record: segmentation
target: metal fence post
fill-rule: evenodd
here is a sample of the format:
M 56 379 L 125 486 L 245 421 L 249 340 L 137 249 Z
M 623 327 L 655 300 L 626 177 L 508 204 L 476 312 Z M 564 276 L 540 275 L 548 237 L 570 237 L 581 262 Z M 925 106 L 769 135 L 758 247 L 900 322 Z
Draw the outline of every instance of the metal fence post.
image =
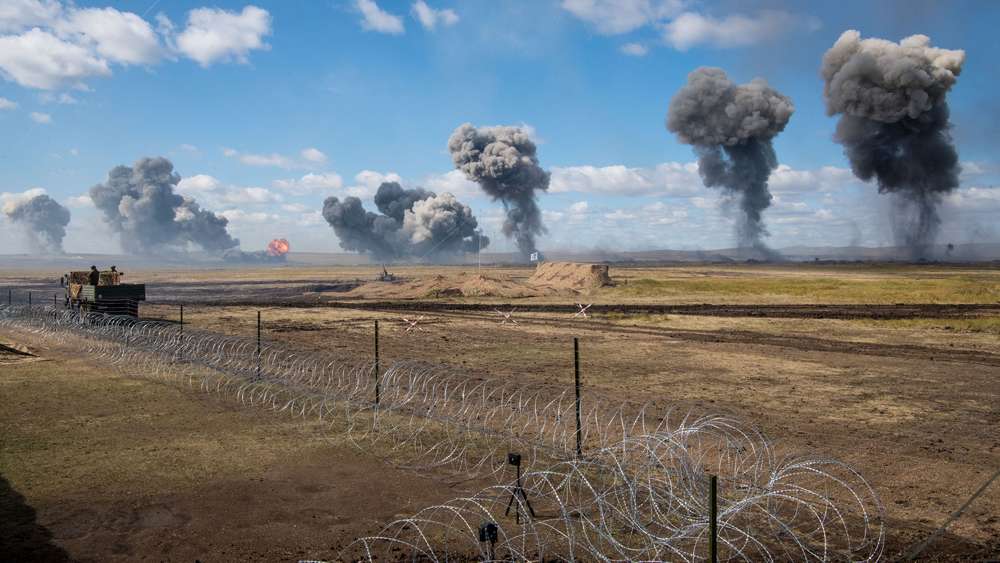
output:
M 576 454 L 577 458 L 582 458 L 582 435 L 581 412 L 581 389 L 580 372 L 579 349 L 579 342 L 576 336 L 573 340 L 574 348 L 574 363 L 575 385 L 575 405 L 576 427 Z
M 258 309 L 257 314 L 257 348 L 256 352 L 257 358 L 257 377 L 260 378 L 262 369 L 261 364 L 262 360 L 261 355 L 261 313 Z
M 380 363 L 379 340 L 379 321 L 376 319 L 374 323 L 374 373 L 375 395 L 375 405 L 379 405 L 380 401 Z
M 710 478 L 709 501 L 709 559 L 710 563 L 718 563 L 718 553 L 717 538 L 718 534 L 717 523 L 718 512 L 717 507 L 717 476 L 711 474 Z

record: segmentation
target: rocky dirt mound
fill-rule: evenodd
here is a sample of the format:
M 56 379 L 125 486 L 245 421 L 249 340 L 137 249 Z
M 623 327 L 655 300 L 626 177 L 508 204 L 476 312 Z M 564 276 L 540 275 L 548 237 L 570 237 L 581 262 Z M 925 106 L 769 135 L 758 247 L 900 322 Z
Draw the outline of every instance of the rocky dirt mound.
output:
M 614 285 L 609 274 L 609 269 L 608 265 L 567 262 L 543 262 L 538 265 L 534 274 L 528 279 L 528 283 L 533 286 L 558 290 L 589 291 L 602 287 Z

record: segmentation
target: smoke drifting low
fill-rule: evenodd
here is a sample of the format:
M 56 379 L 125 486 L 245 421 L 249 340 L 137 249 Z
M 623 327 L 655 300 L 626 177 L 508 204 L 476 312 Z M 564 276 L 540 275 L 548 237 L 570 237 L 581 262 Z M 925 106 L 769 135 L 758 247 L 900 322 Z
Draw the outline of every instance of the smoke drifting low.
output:
M 537 192 L 548 190 L 550 174 L 539 166 L 536 146 L 524 128 L 505 126 L 477 128 L 467 123 L 458 127 L 449 138 L 448 147 L 456 168 L 462 171 L 469 180 L 477 182 L 484 191 L 495 200 L 501 201 L 506 210 L 506 217 L 503 227 L 503 234 L 514 239 L 524 259 L 537 250 L 535 237 L 546 232 L 537 200 Z
M 323 216 L 335 231 L 343 249 L 363 253 L 369 253 L 379 260 L 416 259 L 435 261 L 444 260 L 488 246 L 489 239 L 476 234 L 478 223 L 470 208 L 460 202 L 450 193 L 437 194 L 420 188 L 406 189 L 394 181 L 380 184 L 374 199 L 379 214 L 366 211 L 358 197 L 348 197 L 341 200 L 336 197 L 329 197 L 324 201 Z
M 771 140 L 784 129 L 795 109 L 789 98 L 772 89 L 765 80 L 758 78 L 748 84 L 737 85 L 730 81 L 724 71 L 718 68 L 701 67 L 688 74 L 688 83 L 671 99 L 667 119 L 667 129 L 676 134 L 681 142 L 693 145 L 699 158 L 699 172 L 706 187 L 721 187 L 738 201 L 740 212 L 736 234 L 740 248 L 753 248 L 772 254 L 762 240 L 768 234 L 762 219 L 762 213 L 770 205 L 772 198 L 767 184 L 771 171 L 777 167 L 777 159 Z
M 117 166 L 110 171 L 106 182 L 92 187 L 89 193 L 95 205 L 104 215 L 104 219 L 120 237 L 122 248 L 132 254 L 187 250 L 192 243 L 208 252 L 219 253 L 239 245 L 239 240 L 231 237 L 227 231 L 228 220 L 200 207 L 193 199 L 182 196 L 174 192 L 181 177 L 174 172 L 172 163 L 165 157 L 139 159 L 133 167 Z
M 880 192 L 894 194 L 893 209 L 890 218 L 897 245 L 905 246 L 913 259 L 926 258 L 940 226 L 938 209 L 942 196 L 958 187 L 960 169 L 958 155 L 950 136 L 949 109 L 945 97 L 960 73 L 965 56 L 964 51 L 934 48 L 926 36 L 916 34 L 897 43 L 880 39 L 861 39 L 859 32 L 849 29 L 824 55 L 821 70 L 828 115 L 841 114 L 834 139 L 843 145 L 855 175 L 865 181 L 876 179 Z
M 47 195 L 42 194 L 23 201 L 7 203 L 2 210 L 10 220 L 24 228 L 34 249 L 39 252 L 50 254 L 63 254 L 63 240 L 66 234 L 66 227 L 70 221 L 71 215 L 69 210 Z

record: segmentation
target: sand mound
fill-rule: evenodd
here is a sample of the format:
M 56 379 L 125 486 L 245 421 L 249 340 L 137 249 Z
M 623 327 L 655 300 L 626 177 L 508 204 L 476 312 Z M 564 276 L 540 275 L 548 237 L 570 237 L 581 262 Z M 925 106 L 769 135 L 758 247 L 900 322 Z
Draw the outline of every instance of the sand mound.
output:
M 609 274 L 609 269 L 608 265 L 566 262 L 542 262 L 537 267 L 535 273 L 527 280 L 530 285 L 558 290 L 588 291 L 602 287 L 614 285 Z
M 513 298 L 537 296 L 547 292 L 517 281 L 500 277 L 492 277 L 479 274 L 463 273 L 451 276 L 436 275 L 431 277 L 407 281 L 367 283 L 351 292 L 355 296 L 371 299 L 411 299 L 453 297 L 508 297 Z

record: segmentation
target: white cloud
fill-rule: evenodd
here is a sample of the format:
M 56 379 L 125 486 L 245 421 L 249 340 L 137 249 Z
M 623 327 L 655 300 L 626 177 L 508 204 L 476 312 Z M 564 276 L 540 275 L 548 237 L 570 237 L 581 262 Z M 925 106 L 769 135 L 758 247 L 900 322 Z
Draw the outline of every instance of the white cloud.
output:
M 626 211 L 622 209 L 617 209 L 610 213 L 604 214 L 604 217 L 609 220 L 617 221 L 622 220 L 634 220 L 637 216 L 636 214 Z
M 0 32 L 18 32 L 36 26 L 45 25 L 58 18 L 62 12 L 62 5 L 57 0 L 4 0 L 0 5 Z
M 68 151 L 71 156 L 79 156 L 79 150 L 76 148 L 72 148 Z
M 187 26 L 180 34 L 175 34 L 171 21 L 163 13 L 157 16 L 157 29 L 139 15 L 109 7 L 99 8 L 77 8 L 73 2 L 62 3 L 51 0 L 3 0 L 0 4 L 0 33 L 9 33 L 0 37 L 0 76 L 26 87 L 47 90 L 69 87 L 85 88 L 85 79 L 112 75 L 111 65 L 153 65 L 165 58 L 175 59 L 175 54 L 182 54 L 206 67 L 218 61 L 246 62 L 250 51 L 270 48 L 262 39 L 271 32 L 271 19 L 268 11 L 249 5 L 239 13 L 203 7 L 189 12 Z M 63 97 L 60 103 L 74 103 L 72 97 Z
M 571 204 L 568 209 L 571 213 L 578 214 L 582 214 L 588 212 L 589 205 L 587 201 L 582 201 Z
M 164 53 L 159 40 L 149 23 L 134 13 L 122 12 L 110 7 L 75 10 L 69 12 L 68 17 L 55 23 L 54 27 L 62 36 L 75 38 L 78 45 L 86 45 L 105 59 L 122 64 L 145 65 L 157 62 Z
M 64 40 L 47 31 L 34 28 L 22 34 L 0 37 L 0 73 L 7 79 L 26 87 L 49 90 L 68 85 L 81 85 L 83 79 L 94 76 L 109 76 L 111 72 L 107 61 L 98 57 L 86 48 Z
M 244 164 L 252 166 L 269 167 L 276 167 L 289 169 L 294 167 L 294 163 L 291 158 L 276 153 L 264 154 L 242 153 L 230 148 L 223 148 L 223 154 L 227 157 L 232 158 L 236 158 Z
M 786 193 L 833 192 L 848 184 L 859 182 L 849 169 L 830 166 L 826 166 L 812 170 L 799 170 L 793 169 L 787 165 L 780 164 L 772 173 L 768 181 L 770 190 L 777 194 Z
M 295 213 L 303 213 L 308 212 L 309 208 L 302 204 L 294 203 L 292 204 L 285 204 L 280 207 L 285 211 Z
M 198 148 L 194 145 L 188 144 L 184 143 L 186 144 L 181 144 L 179 148 L 185 151 L 195 153 L 193 152 L 198 152 Z
M 764 10 L 753 16 L 734 14 L 720 19 L 693 12 L 685 12 L 662 26 L 663 36 L 666 43 L 679 50 L 683 51 L 702 44 L 723 48 L 753 45 L 779 37 L 795 29 L 805 28 L 813 30 L 819 26 L 818 21 L 813 18 L 804 19 L 790 13 L 778 10 Z
M 385 182 L 393 182 L 402 183 L 403 181 L 399 175 L 393 172 L 384 173 L 368 170 L 363 170 L 355 176 L 355 184 L 349 187 L 344 191 L 349 195 L 365 199 L 373 196 L 381 184 Z
M 210 175 L 199 174 L 182 178 L 177 186 L 179 192 L 184 193 L 198 193 L 215 191 L 221 186 L 221 182 Z
M 31 119 L 37 123 L 42 124 L 50 124 L 52 121 L 51 115 L 46 113 L 36 112 L 32 112 L 29 114 Z
M 300 154 L 302 158 L 310 162 L 317 163 L 324 163 L 327 161 L 327 157 L 324 153 L 319 150 L 315 148 L 310 147 L 302 150 Z
M 71 95 L 65 92 L 57 94 L 49 92 L 45 92 L 39 97 L 43 103 L 55 103 L 63 105 L 74 105 L 78 103 L 78 100 Z
M 17 108 L 18 104 L 15 102 L 6 98 L 0 97 L 0 110 L 12 110 Z
M 35 187 L 22 192 L 0 192 L 0 210 L 7 214 L 15 207 L 21 203 L 29 200 L 37 196 L 46 194 L 45 188 Z
M 448 9 L 435 9 L 431 7 L 423 0 L 418 0 L 412 4 L 411 9 L 412 14 L 421 24 L 426 29 L 433 30 L 439 25 L 446 27 L 454 25 L 459 21 L 459 17 L 454 10 Z
M 217 62 L 224 61 L 248 62 L 249 52 L 253 50 L 266 50 L 270 48 L 263 38 L 271 33 L 271 17 L 269 12 L 255 6 L 245 6 L 241 12 L 233 12 L 215 8 L 200 8 L 189 11 L 187 26 L 176 38 L 176 47 L 179 52 L 199 63 L 203 67 L 208 67 Z
M 464 173 L 459 170 L 452 170 L 446 173 L 430 176 L 425 178 L 422 184 L 427 189 L 439 194 L 444 193 L 450 193 L 460 198 L 470 198 L 480 195 L 481 191 L 478 184 L 469 180 L 465 177 Z
M 273 184 L 274 187 L 294 195 L 306 195 L 314 193 L 322 193 L 334 190 L 338 190 L 343 187 L 343 181 L 340 175 L 330 172 L 328 173 L 310 173 L 303 176 L 299 179 L 276 180 Z
M 199 174 L 182 178 L 177 187 L 178 192 L 187 196 L 196 197 L 211 207 L 219 207 L 223 205 L 258 204 L 277 203 L 283 201 L 282 196 L 266 188 L 258 187 L 244 187 L 225 185 L 217 179 L 209 175 Z
M 66 199 L 67 206 L 73 208 L 91 208 L 95 207 L 93 201 L 88 194 L 83 194 L 78 196 L 72 196 Z
M 982 187 L 975 186 L 967 188 L 959 189 L 944 197 L 944 201 L 947 205 L 953 208 L 964 211 L 981 213 L 982 212 L 993 213 L 1000 212 L 1000 188 L 994 187 Z
M 357 9 L 362 15 L 361 24 L 363 29 L 376 32 L 390 34 L 401 34 L 405 32 L 403 21 L 401 17 L 382 10 L 374 0 L 356 0 L 355 5 Z
M 640 43 L 626 43 L 620 47 L 620 51 L 625 54 L 632 56 L 639 57 L 645 56 L 648 52 L 648 48 L 644 45 Z
M 240 224 L 259 224 L 273 222 L 280 219 L 277 215 L 264 212 L 249 212 L 236 208 L 221 211 L 219 214 L 238 226 Z
M 550 191 L 557 193 L 569 192 L 610 194 L 617 195 L 690 195 L 701 188 L 701 181 L 698 175 L 696 163 L 683 163 L 671 162 L 660 164 L 653 168 L 632 168 L 621 165 L 598 167 L 591 166 L 553 167 L 550 187 Z
M 561 4 L 563 8 L 578 18 L 592 24 L 600 34 L 613 35 L 627 33 L 677 13 L 682 9 L 685 2 L 681 0 L 563 0 Z

